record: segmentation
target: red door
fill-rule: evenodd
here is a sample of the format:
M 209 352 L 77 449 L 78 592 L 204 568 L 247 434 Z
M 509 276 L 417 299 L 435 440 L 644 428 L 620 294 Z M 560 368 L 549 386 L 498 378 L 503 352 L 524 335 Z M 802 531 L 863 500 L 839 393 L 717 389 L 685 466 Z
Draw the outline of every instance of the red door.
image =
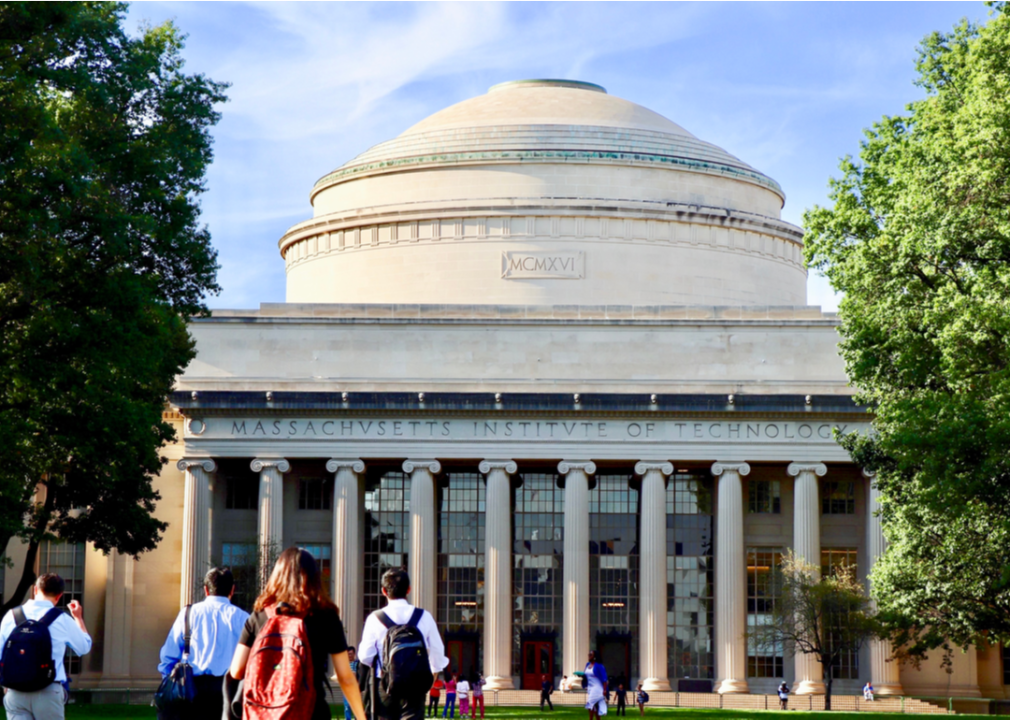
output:
M 523 641 L 522 689 L 529 690 L 541 690 L 542 675 L 546 675 L 553 682 L 553 653 L 554 649 L 552 641 Z

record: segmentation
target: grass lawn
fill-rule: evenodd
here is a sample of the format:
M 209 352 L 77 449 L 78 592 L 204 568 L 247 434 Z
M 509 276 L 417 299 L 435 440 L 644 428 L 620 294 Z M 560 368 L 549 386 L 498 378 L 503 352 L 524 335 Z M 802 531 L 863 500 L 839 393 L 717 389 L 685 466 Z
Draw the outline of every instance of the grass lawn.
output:
M 107 705 L 74 705 L 67 706 L 66 715 L 67 720 L 103 719 L 130 720 L 145 720 L 157 717 L 153 708 L 145 706 Z M 708 718 L 750 718 L 762 716 L 770 717 L 780 713 L 776 711 L 652 708 L 646 711 L 646 718 L 664 718 L 681 717 L 685 720 L 704 720 Z M 541 719 L 560 720 L 586 720 L 587 712 L 580 708 L 558 708 L 553 712 L 540 713 L 537 707 L 496 707 L 487 709 L 487 718 Z M 830 717 L 834 720 L 865 720 L 902 717 L 893 713 L 878 713 L 858 712 L 854 713 L 789 711 L 789 717 Z M 958 715 L 963 718 L 989 718 L 982 715 Z M 627 718 L 638 718 L 637 708 L 634 713 L 629 712 Z M 341 707 L 335 717 L 344 718 Z M 612 712 L 608 717 L 616 717 Z

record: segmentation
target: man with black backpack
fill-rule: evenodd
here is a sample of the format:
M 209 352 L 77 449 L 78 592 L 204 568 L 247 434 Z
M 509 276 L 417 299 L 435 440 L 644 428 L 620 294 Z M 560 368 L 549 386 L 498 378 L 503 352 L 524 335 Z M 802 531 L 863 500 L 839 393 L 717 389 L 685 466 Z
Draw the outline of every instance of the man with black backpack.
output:
M 56 607 L 64 592 L 64 580 L 56 574 L 47 573 L 38 578 L 32 589 L 33 600 L 8 612 L 0 624 L 0 684 L 5 688 L 4 705 L 8 720 L 64 720 L 67 697 L 64 658 L 67 646 L 81 655 L 88 654 L 93 644 L 86 628 L 80 603 L 74 600 L 67 604 L 69 615 L 61 608 Z
M 390 569 L 382 576 L 382 593 L 387 599 L 387 607 L 369 615 L 364 627 L 358 655 L 360 662 L 373 670 L 373 684 L 375 696 L 371 704 L 371 717 L 389 720 L 421 720 L 424 716 L 425 698 L 432 685 L 434 676 L 449 665 L 435 621 L 427 611 L 412 606 L 406 600 L 410 587 L 409 575 L 402 569 Z

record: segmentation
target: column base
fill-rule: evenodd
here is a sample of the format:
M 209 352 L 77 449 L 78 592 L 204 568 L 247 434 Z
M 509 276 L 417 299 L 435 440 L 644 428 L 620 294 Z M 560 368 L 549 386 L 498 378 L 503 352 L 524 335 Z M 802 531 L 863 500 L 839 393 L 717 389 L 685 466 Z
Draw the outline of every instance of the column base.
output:
M 485 678 L 484 690 L 510 690 L 514 689 L 514 684 L 511 676 L 504 677 L 502 676 L 493 676 Z
M 899 683 L 893 683 L 889 684 L 885 683 L 874 683 L 873 686 L 875 696 L 900 696 L 905 694 L 902 685 Z
M 647 678 L 642 681 L 643 689 L 649 692 L 668 692 L 672 691 L 670 683 L 667 678 Z
M 797 683 L 793 692 L 797 695 L 822 695 L 826 694 L 826 687 L 824 683 L 820 681 L 804 680 Z
M 746 694 L 750 692 L 748 684 L 746 680 L 727 679 L 719 682 L 716 692 L 719 694 Z

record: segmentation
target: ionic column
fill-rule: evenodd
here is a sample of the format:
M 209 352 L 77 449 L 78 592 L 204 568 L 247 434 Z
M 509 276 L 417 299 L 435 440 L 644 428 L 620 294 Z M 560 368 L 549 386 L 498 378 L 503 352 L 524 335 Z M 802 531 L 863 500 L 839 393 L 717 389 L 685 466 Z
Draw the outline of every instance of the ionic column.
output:
M 280 458 L 255 458 L 250 465 L 252 471 L 260 474 L 258 519 L 260 551 L 260 571 L 264 581 L 269 577 L 275 560 L 283 549 L 283 475 L 290 471 L 290 465 L 287 460 Z
M 642 476 L 640 498 L 641 514 L 640 561 L 639 583 L 640 589 L 640 671 L 644 688 L 648 691 L 671 691 L 668 676 L 667 579 L 666 484 L 667 479 L 674 471 L 670 462 L 638 462 L 635 467 L 635 473 Z
M 744 542 L 744 521 L 741 477 L 749 474 L 750 466 L 746 463 L 716 463 L 712 467 L 712 474 L 718 477 L 715 568 L 716 572 L 715 601 L 716 605 L 716 659 L 718 670 L 718 693 L 749 693 L 746 675 L 747 642 L 746 637 L 746 562 Z
M 562 461 L 557 468 L 565 479 L 564 511 L 563 608 L 563 673 L 571 677 L 573 672 L 583 670 L 589 649 L 589 521 L 588 476 L 595 473 L 596 467 L 592 461 Z
M 363 551 L 362 544 L 363 528 L 360 522 L 363 497 L 362 486 L 365 467 L 363 460 L 333 458 L 326 463 L 327 472 L 335 473 L 333 495 L 332 560 L 331 566 L 332 596 L 338 606 L 349 646 L 357 647 L 363 623 Z
M 819 497 L 819 477 L 823 477 L 828 470 L 823 463 L 791 463 L 787 469 L 787 473 L 796 478 L 794 485 L 794 519 L 793 550 L 795 555 L 819 570 L 821 563 L 820 534 L 820 521 L 821 509 Z M 795 658 L 795 678 L 794 693 L 799 694 L 825 694 L 822 664 L 811 654 L 796 653 Z
M 511 460 L 483 460 L 479 466 L 480 473 L 486 475 L 484 622 L 484 667 L 487 690 L 513 689 L 512 672 L 512 540 L 511 475 L 517 472 L 517 464 Z
M 177 464 L 178 469 L 185 472 L 184 506 L 183 515 L 180 605 L 184 606 L 202 600 L 202 580 L 210 565 L 211 550 L 210 515 L 211 499 L 209 474 L 216 471 L 216 464 L 212 459 L 182 459 Z
M 896 661 L 889 661 L 892 655 L 891 641 L 874 638 L 869 641 L 870 669 L 871 682 L 877 695 L 903 695 L 903 689 L 900 680 L 900 668 Z M 870 591 L 869 574 L 877 560 L 883 553 L 886 547 L 880 517 L 876 513 L 879 508 L 879 499 L 880 493 L 874 482 L 874 474 L 863 471 L 869 485 L 869 500 L 867 508 L 867 553 L 869 564 L 867 571 L 867 590 Z M 876 603 L 871 594 L 870 599 L 871 607 L 876 609 Z
M 409 459 L 403 462 L 403 471 L 411 476 L 410 497 L 410 548 L 408 562 L 408 571 L 411 582 L 410 600 L 413 605 L 420 607 L 437 617 L 436 591 L 437 575 L 437 519 L 434 475 L 441 471 L 440 462 L 432 459 Z

